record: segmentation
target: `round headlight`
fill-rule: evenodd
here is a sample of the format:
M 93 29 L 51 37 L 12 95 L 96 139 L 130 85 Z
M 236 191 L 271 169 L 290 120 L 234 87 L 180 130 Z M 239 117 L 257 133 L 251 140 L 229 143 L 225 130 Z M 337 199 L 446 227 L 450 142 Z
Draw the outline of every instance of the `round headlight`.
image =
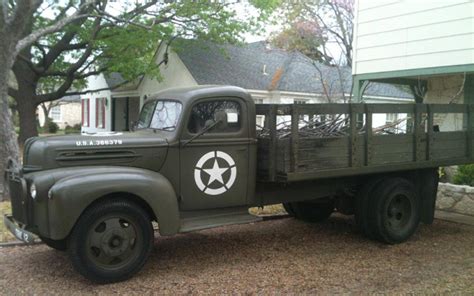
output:
M 37 192 L 35 184 L 33 184 L 35 183 L 31 184 L 30 189 L 30 194 L 33 199 L 35 199 L 37 195 Z

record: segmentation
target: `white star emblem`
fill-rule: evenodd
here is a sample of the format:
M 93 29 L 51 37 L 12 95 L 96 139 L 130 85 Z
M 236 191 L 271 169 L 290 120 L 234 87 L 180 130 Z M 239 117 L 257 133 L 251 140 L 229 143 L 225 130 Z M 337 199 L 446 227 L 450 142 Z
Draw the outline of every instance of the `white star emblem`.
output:
M 210 195 L 219 195 L 224 193 L 232 187 L 236 179 L 237 173 L 237 168 L 234 161 L 230 155 L 222 151 L 210 151 L 201 157 L 198 161 L 194 170 L 194 177 L 197 187 L 204 193 Z M 201 171 L 210 176 L 206 186 L 201 178 Z M 227 163 L 227 167 L 220 167 L 217 160 L 218 158 Z M 213 161 L 213 168 L 204 168 L 206 161 Z M 226 182 L 222 176 L 228 171 L 231 173 L 226 177 Z M 218 183 L 219 187 L 215 187 Z
M 216 180 L 222 184 L 224 184 L 224 181 L 222 175 L 230 168 L 220 168 L 218 164 L 217 159 L 214 159 L 214 164 L 212 168 L 210 169 L 203 169 L 210 177 L 207 186 L 208 186 L 213 182 Z

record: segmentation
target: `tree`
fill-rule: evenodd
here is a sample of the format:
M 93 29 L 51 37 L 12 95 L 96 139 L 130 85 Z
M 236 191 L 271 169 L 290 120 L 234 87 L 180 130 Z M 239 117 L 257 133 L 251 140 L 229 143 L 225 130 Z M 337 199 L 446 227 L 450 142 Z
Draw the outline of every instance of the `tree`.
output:
M 305 1 L 298 1 L 286 0 L 281 8 L 281 12 L 285 13 L 285 29 L 272 39 L 275 45 L 279 46 L 278 40 L 282 38 L 295 41 L 291 42 L 294 46 L 283 47 L 283 48 L 292 50 L 296 49 L 327 64 L 331 64 L 338 63 L 339 57 L 331 47 L 332 43 L 337 46 L 343 58 L 343 64 L 351 66 L 352 60 L 353 25 L 354 11 L 354 0 L 327 0 Z M 310 36 L 292 28 L 297 28 L 302 24 L 309 25 L 314 29 L 310 31 Z
M 133 12 L 127 11 L 118 15 L 113 15 L 107 12 L 106 5 L 101 2 L 95 5 L 84 8 L 84 13 L 94 13 L 94 17 L 79 19 L 65 26 L 62 32 L 45 36 L 40 38 L 22 51 L 15 61 L 13 71 L 17 79 L 18 89 L 10 88 L 9 93 L 16 101 L 20 119 L 20 143 L 30 137 L 38 135 L 33 118 L 38 104 L 56 100 L 66 95 L 83 93 L 79 91 L 68 91 L 74 86 L 77 90 L 84 86 L 87 77 L 101 73 L 120 72 L 128 82 L 144 74 L 159 77 L 158 68 L 151 62 L 158 40 L 167 41 L 177 35 L 194 37 L 204 39 L 211 39 L 216 42 L 234 42 L 238 40 L 242 32 L 249 28 L 249 23 L 238 20 L 229 8 L 233 3 L 216 1 L 161 1 L 154 5 L 147 5 Z M 50 24 L 54 21 L 39 14 L 27 29 L 36 30 Z M 55 84 L 51 92 L 38 92 L 38 85 Z M 68 7 L 68 5 L 55 7 L 55 15 L 61 15 Z
M 155 0 L 130 3 L 117 3 L 114 8 L 105 0 L 92 1 L 88 0 L 49 1 L 37 0 L 2 0 L 0 7 L 0 148 L 0 175 L 4 175 L 5 168 L 4 160 L 8 158 L 18 159 L 18 147 L 8 107 L 8 95 L 14 98 L 20 119 L 20 144 L 28 137 L 37 135 L 35 111 L 38 105 L 42 103 L 56 100 L 66 95 L 82 93 L 78 91 L 68 91 L 73 86 L 77 89 L 84 85 L 87 77 L 101 73 L 120 72 L 126 80 L 130 81 L 144 74 L 159 76 L 158 68 L 151 62 L 158 40 L 166 40 L 176 35 L 180 35 L 211 39 L 215 41 L 236 41 L 245 30 L 249 29 L 254 20 L 245 22 L 236 18 L 234 10 L 230 7 L 233 3 L 214 1 L 161 1 Z M 279 2 L 276 0 L 255 0 L 251 3 L 265 16 Z M 57 84 L 53 91 L 45 93 L 38 91 L 38 85 Z M 16 79 L 17 88 L 8 86 L 11 69 Z M 0 177 L 0 188 L 4 181 Z

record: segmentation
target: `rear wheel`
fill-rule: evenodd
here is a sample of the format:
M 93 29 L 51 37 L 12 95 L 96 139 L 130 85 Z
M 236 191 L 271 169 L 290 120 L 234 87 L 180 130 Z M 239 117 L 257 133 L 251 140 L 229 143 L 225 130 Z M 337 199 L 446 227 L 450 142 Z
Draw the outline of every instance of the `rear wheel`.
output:
M 69 254 L 74 267 L 77 271 L 90 280 L 100 283 L 107 283 L 121 281 L 129 278 L 139 271 L 145 263 L 152 248 L 154 237 L 152 225 L 148 214 L 139 206 L 126 200 L 110 200 L 88 208 L 78 221 L 71 235 L 69 245 Z
M 380 241 L 391 244 L 401 243 L 409 239 L 415 233 L 420 221 L 420 200 L 414 185 L 408 180 L 401 178 L 390 178 L 382 181 L 371 191 L 367 199 L 367 216 L 361 218 L 367 220 L 365 224 L 369 226 L 369 232 L 371 237 Z
M 328 201 L 326 202 L 322 202 L 318 203 L 314 202 L 294 202 L 290 203 L 291 209 L 293 212 L 295 218 L 308 222 L 321 222 L 327 220 L 334 211 L 335 206 L 333 201 Z

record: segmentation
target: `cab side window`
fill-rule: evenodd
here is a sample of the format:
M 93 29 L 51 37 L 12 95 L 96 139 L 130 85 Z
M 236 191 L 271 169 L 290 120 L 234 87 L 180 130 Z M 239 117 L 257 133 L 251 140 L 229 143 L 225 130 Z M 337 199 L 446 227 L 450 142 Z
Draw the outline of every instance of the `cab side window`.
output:
M 196 104 L 192 109 L 190 119 L 188 123 L 188 129 L 190 133 L 194 134 L 198 133 L 208 126 L 216 125 L 207 132 L 210 133 L 227 133 L 238 132 L 241 128 L 241 107 L 238 102 L 231 100 L 216 100 L 214 101 L 209 101 Z

